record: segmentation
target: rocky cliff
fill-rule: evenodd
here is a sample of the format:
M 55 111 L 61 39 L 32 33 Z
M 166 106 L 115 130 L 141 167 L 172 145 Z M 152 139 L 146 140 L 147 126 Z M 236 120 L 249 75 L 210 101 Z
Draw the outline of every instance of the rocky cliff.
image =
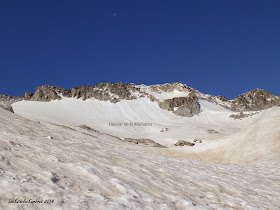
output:
M 192 94 L 193 95 L 191 95 L 187 97 L 176 97 L 171 99 L 167 99 L 163 101 L 158 102 L 160 108 L 170 111 L 179 116 L 187 117 L 191 117 L 200 113 L 201 112 L 200 105 L 196 96 Z

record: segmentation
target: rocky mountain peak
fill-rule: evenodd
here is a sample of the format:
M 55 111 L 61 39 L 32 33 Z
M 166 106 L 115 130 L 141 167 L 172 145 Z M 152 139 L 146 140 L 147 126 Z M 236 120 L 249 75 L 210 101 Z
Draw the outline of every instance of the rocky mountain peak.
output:
M 273 106 L 277 106 L 280 102 L 280 97 L 274 95 L 262 89 L 256 89 L 252 90 L 243 94 L 239 95 L 232 100 L 233 106 L 235 107 L 239 107 L 241 110 L 246 111 L 255 111 L 273 107 Z

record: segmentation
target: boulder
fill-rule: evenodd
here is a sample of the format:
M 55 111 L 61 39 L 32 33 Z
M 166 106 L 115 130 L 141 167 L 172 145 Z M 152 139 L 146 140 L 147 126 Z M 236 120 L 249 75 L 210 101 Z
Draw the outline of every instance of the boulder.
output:
M 145 145 L 153 147 L 167 148 L 166 147 L 158 143 L 157 143 L 150 139 L 136 139 L 128 138 L 124 138 L 125 143 L 126 142 L 130 142 L 136 144 Z
M 181 140 L 178 141 L 178 142 L 173 145 L 178 146 L 186 146 L 184 145 L 189 146 L 193 146 L 196 144 L 194 143 Z

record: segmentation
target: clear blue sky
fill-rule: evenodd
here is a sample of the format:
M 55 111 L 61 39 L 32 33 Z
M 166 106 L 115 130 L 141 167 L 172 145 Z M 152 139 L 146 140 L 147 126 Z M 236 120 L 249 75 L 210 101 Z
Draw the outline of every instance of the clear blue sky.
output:
M 0 2 L 0 94 L 21 95 L 25 92 L 34 91 L 36 87 L 45 84 L 63 87 L 67 89 L 85 84 L 93 85 L 102 82 L 117 82 L 141 84 L 157 84 L 181 81 L 205 93 L 217 95 L 223 95 L 230 98 L 255 88 L 265 89 L 280 96 L 280 0 L 274 0 L 168 0 L 143 0 L 139 1 L 129 0 L 74 0 L 33 0 L 8 0 Z

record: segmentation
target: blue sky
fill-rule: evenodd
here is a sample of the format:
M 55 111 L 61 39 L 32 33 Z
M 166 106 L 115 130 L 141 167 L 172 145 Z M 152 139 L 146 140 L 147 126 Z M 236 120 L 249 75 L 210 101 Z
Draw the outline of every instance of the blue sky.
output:
M 63 87 L 67 89 L 85 84 L 93 85 L 102 82 L 117 82 L 141 84 L 157 84 L 181 81 L 205 93 L 216 95 L 223 95 L 230 98 L 255 88 L 261 88 L 271 92 L 276 95 L 280 95 L 279 81 L 280 75 L 280 1 L 274 0 L 226 0 L 192 0 L 172 1 L 158 0 L 128 1 L 114 0 L 110 1 L 102 0 L 65 0 L 31 1 L 13 0 L 9 1 L 0 1 L 0 94 L 21 95 L 25 92 L 34 91 L 36 87 L 45 84 Z

